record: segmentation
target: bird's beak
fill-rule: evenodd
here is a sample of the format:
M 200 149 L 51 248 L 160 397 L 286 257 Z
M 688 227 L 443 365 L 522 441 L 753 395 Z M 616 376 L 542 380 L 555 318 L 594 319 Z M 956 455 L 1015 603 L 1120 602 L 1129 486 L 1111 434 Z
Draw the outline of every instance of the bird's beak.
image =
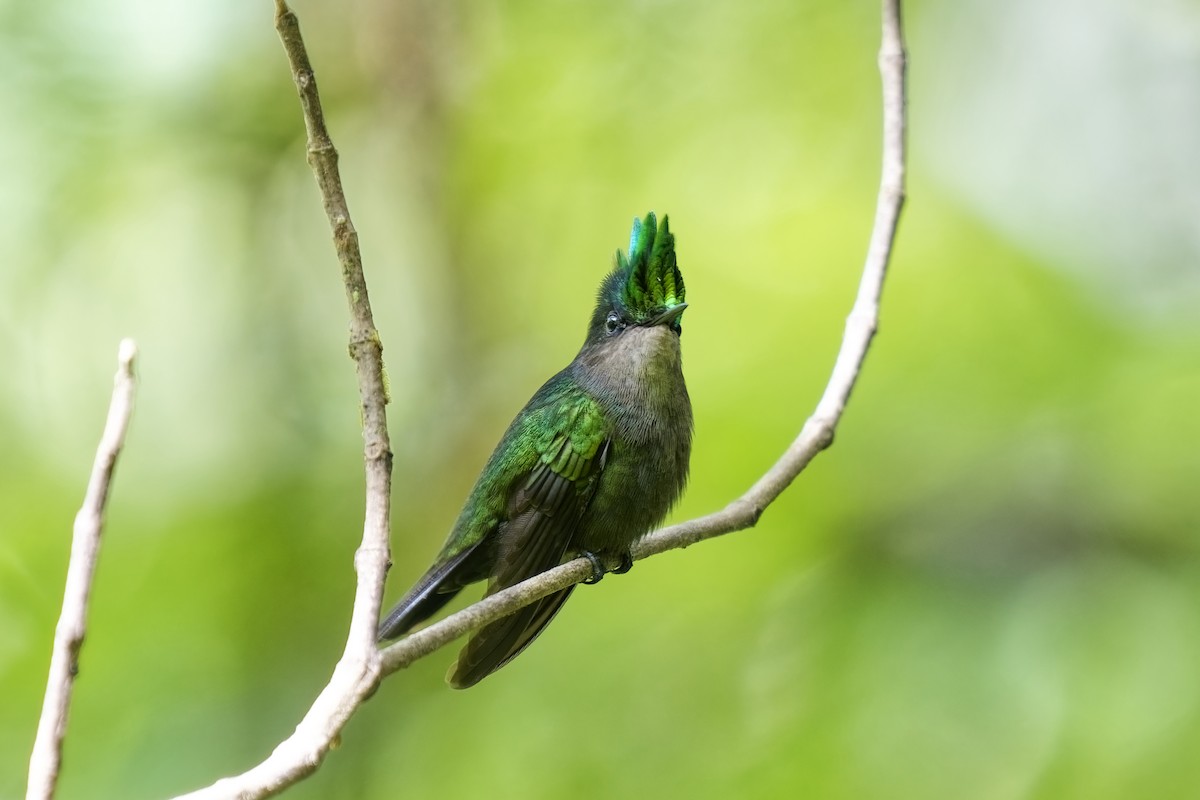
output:
M 679 317 L 687 307 L 688 303 L 678 303 L 680 304 L 668 308 L 656 317 L 644 324 L 649 327 L 666 324 L 670 323 Z

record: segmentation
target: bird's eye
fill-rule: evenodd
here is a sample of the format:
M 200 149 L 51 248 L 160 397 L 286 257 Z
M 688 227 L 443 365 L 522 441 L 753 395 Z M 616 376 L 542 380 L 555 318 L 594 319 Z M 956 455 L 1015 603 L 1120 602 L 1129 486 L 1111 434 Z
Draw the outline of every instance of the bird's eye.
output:
M 605 322 L 605 330 L 608 335 L 612 335 L 618 332 L 623 327 L 621 324 L 619 315 L 614 311 L 609 313 Z

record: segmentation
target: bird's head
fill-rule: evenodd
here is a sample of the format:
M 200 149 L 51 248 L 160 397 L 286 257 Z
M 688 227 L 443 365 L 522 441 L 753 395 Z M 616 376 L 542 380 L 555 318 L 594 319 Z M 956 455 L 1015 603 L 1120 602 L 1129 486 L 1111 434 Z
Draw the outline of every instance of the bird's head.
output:
M 600 285 L 596 305 L 589 327 L 586 345 L 595 345 L 623 334 L 628 328 L 665 326 L 677 335 L 681 333 L 680 318 L 686 306 L 684 281 L 677 264 L 674 238 L 669 229 L 667 216 L 659 226 L 652 211 L 642 220 L 634 220 L 627 256 L 618 249 L 613 270 Z

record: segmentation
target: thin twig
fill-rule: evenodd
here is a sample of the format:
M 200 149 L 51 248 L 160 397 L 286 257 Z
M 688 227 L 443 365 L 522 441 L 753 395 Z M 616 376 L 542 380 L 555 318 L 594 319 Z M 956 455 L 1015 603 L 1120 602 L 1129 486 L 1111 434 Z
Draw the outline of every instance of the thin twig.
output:
M 276 28 L 286 52 L 300 99 L 307 132 L 307 159 L 317 180 L 341 266 L 351 315 L 349 352 L 355 361 L 360 395 L 366 478 L 366 502 L 363 538 L 354 560 L 358 581 L 346 648 L 329 682 L 290 737 L 280 744 L 267 759 L 241 775 L 223 779 L 210 786 L 184 796 L 190 798 L 257 798 L 275 795 L 316 770 L 354 711 L 374 692 L 381 677 L 380 656 L 374 640 L 389 559 L 388 545 L 392 456 L 386 424 L 387 393 L 384 378 L 381 341 L 373 321 L 356 231 L 351 221 L 337 165 L 338 156 L 327 131 L 315 79 L 296 17 L 284 0 L 276 0 Z
M 85 636 L 88 601 L 96 567 L 107 502 L 117 459 L 123 446 L 133 408 L 135 389 L 134 363 L 138 348 L 133 340 L 125 339 L 120 344 L 112 398 L 83 503 L 75 518 L 71 550 L 61 613 L 56 629 L 46 693 L 30 763 L 26 800 L 48 800 L 54 795 L 61 766 L 63 742 L 74 681 L 79 672 L 78 659 Z
M 371 321 L 357 245 L 336 171 L 336 153 L 326 134 L 312 73 L 295 18 L 282 0 L 277 0 L 277 27 L 284 42 L 302 100 L 309 137 L 309 159 L 317 175 L 344 268 L 353 314 L 351 349 L 359 365 L 368 473 L 367 527 L 356 561 L 360 579 L 348 647 L 330 682 L 296 730 L 266 760 L 249 771 L 185 796 L 188 800 L 224 798 L 247 800 L 274 795 L 316 770 L 351 715 L 385 675 L 405 667 L 459 637 L 555 591 L 584 580 L 593 572 L 587 559 L 574 560 L 489 597 L 407 637 L 381 652 L 372 643 L 386 569 L 387 487 L 390 480 L 390 456 L 383 420 L 383 390 L 379 340 Z M 883 167 L 874 226 L 858 295 L 847 321 L 844 338 L 826 391 L 794 442 L 758 482 L 721 511 L 660 530 L 642 540 L 632 554 L 639 559 L 753 526 L 763 511 L 821 451 L 829 446 L 878 325 L 879 302 L 904 195 L 905 133 L 905 62 L 899 0 L 883 0 L 883 42 L 880 54 L 884 106 Z
M 754 526 L 767 506 L 776 499 L 818 454 L 832 444 L 835 431 L 856 382 L 878 324 L 879 303 L 904 198 L 905 172 L 906 106 L 905 83 L 906 59 L 901 23 L 900 0 L 883 0 L 882 43 L 879 56 L 883 98 L 883 140 L 882 169 L 874 225 L 856 300 L 847 319 L 843 341 L 824 394 L 792 444 L 775 463 L 748 491 L 717 512 L 664 528 L 644 538 L 631 552 L 635 560 L 691 545 L 704 540 Z M 388 647 L 383 654 L 383 670 L 386 675 L 403 668 L 457 638 L 545 596 L 579 582 L 592 574 L 591 562 L 581 557 L 492 595 L 413 634 Z

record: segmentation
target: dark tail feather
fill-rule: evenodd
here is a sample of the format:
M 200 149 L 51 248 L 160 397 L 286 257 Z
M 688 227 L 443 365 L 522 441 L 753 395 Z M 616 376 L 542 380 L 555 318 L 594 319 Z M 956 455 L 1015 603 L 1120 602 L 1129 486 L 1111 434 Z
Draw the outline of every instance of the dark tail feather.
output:
M 379 625 L 377 636 L 380 641 L 398 638 L 437 612 L 459 593 L 464 586 L 482 577 L 471 575 L 469 558 L 475 551 L 477 545 L 465 549 L 445 562 L 434 566 L 397 603 Z
M 496 560 L 485 597 L 550 569 L 562 561 L 570 535 L 571 523 L 578 517 L 562 507 L 561 500 L 573 496 L 569 485 L 549 469 L 536 471 L 518 498 L 523 501 L 526 491 L 532 497 L 542 497 L 546 502 L 542 505 L 529 501 L 526 508 L 508 521 L 501 535 Z M 472 634 L 446 678 L 453 688 L 466 688 L 475 684 L 510 661 L 526 648 L 552 620 L 571 593 L 573 586 L 550 595 L 488 625 Z
M 474 685 L 515 658 L 531 643 L 554 618 L 575 587 L 571 586 L 542 599 L 484 627 L 472 636 L 446 678 L 453 689 L 464 689 Z

